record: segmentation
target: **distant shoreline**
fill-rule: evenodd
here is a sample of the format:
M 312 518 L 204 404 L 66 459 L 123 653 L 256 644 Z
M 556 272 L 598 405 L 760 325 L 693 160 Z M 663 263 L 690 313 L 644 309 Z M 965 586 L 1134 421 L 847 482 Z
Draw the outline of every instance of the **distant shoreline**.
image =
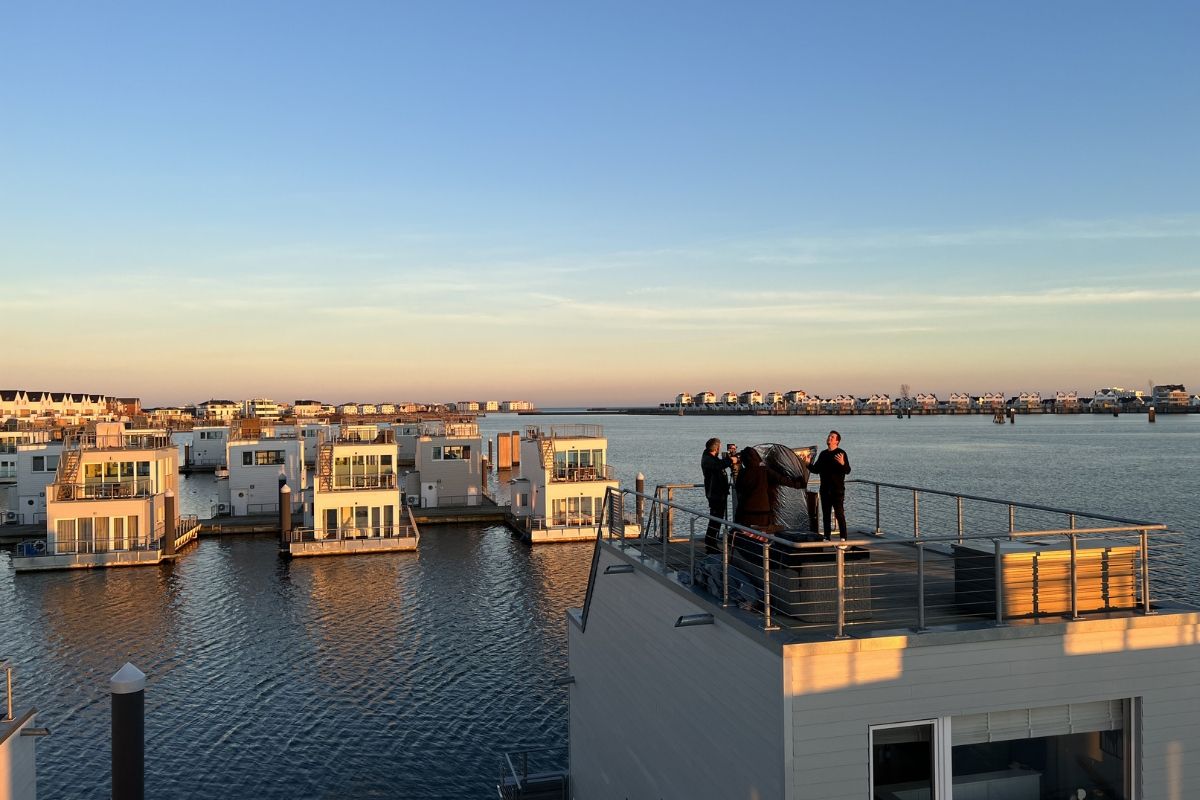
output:
M 821 411 L 815 412 L 733 409 L 664 408 L 650 407 L 594 407 L 583 409 L 561 410 L 533 410 L 517 412 L 521 416 L 620 415 L 677 416 L 757 416 L 770 417 L 793 416 L 866 416 L 878 417 L 905 416 L 995 416 L 994 410 L 926 409 L 914 410 L 910 413 L 875 411 Z M 1113 415 L 1113 410 L 1098 410 L 1082 409 L 1074 411 L 1031 409 L 1010 409 L 1017 415 L 1036 416 Z M 1183 408 L 1156 409 L 1156 414 L 1187 414 L 1200 413 L 1200 407 L 1181 407 Z M 1147 415 L 1148 408 L 1118 411 L 1117 416 L 1124 414 Z

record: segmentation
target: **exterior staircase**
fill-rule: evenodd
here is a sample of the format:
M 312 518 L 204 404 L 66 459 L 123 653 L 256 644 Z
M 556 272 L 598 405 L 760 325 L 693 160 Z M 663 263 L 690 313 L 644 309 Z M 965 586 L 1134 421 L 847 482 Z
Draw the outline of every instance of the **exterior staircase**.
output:
M 56 476 L 57 500 L 74 500 L 75 489 L 81 460 L 81 452 L 77 442 L 73 448 L 71 442 L 66 442 L 60 457 Z
M 333 488 L 333 453 L 334 447 L 332 443 L 323 443 L 319 444 L 317 469 L 318 477 L 318 484 L 320 492 L 330 492 Z

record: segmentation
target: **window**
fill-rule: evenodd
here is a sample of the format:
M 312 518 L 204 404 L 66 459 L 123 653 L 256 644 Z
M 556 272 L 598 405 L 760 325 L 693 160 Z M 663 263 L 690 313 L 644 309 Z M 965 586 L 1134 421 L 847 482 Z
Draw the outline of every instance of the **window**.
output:
M 936 779 L 937 749 L 937 723 L 934 719 L 925 721 L 872 727 L 870 734 L 872 799 L 877 800 L 890 800 L 898 797 L 939 798 L 944 790 Z
M 1019 709 L 875 726 L 870 729 L 871 798 L 878 800 L 906 797 L 944 800 L 953 788 L 953 797 L 1073 798 L 1077 795 L 1115 800 L 1128 800 L 1132 783 L 1130 721 L 1131 701 L 1106 700 L 1048 707 Z
M 285 451 L 279 450 L 260 450 L 256 451 L 244 451 L 242 462 L 244 466 L 283 465 L 285 462 Z
M 45 456 L 35 456 L 32 460 L 32 470 L 36 472 L 42 472 L 46 471 L 45 462 Z
M 245 466 L 253 465 L 254 461 L 254 456 L 253 452 L 249 451 L 244 451 L 242 454 L 242 464 Z

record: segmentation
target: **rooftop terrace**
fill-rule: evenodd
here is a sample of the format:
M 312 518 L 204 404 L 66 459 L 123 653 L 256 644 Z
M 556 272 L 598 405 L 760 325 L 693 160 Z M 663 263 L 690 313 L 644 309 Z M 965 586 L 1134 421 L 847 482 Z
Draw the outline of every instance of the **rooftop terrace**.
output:
M 849 531 L 847 541 L 826 542 L 810 534 L 811 521 L 799 490 L 782 489 L 780 506 L 803 509 L 784 525 L 760 531 L 709 517 L 700 485 L 661 486 L 652 494 L 609 490 L 599 536 L 626 556 L 632 569 L 639 565 L 749 625 L 790 642 L 991 627 L 1091 618 L 1151 614 L 1187 594 L 1183 536 L 1157 523 L 874 481 L 847 481 L 848 519 L 870 521 L 874 525 Z M 705 533 L 711 521 L 722 526 L 716 553 L 706 553 Z M 623 519 L 639 519 L 644 535 L 628 541 L 622 537 Z M 703 624 L 710 620 L 680 620 L 680 624 Z M 587 600 L 581 617 L 586 625 Z

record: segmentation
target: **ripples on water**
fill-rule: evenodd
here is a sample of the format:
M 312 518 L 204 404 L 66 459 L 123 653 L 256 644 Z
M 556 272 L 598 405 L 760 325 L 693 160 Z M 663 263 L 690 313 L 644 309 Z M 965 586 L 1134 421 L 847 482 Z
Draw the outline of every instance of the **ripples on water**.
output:
M 107 797 L 109 759 L 107 678 L 128 659 L 147 672 L 147 787 L 151 798 L 454 798 L 494 796 L 498 752 L 518 745 L 551 746 L 566 741 L 566 689 L 551 684 L 566 668 L 565 608 L 582 604 L 591 554 L 587 543 L 528 548 L 501 526 L 427 527 L 418 553 L 281 561 L 271 536 L 206 539 L 177 564 L 150 568 L 14 576 L 0 553 L 0 656 L 15 660 L 19 706 L 36 705 L 54 734 L 38 744 L 41 795 L 56 798 Z M 626 485 L 642 470 L 649 484 L 696 481 L 702 443 L 713 434 L 740 445 L 776 441 L 792 445 L 820 444 L 830 426 L 841 430 L 857 476 L 1165 522 L 1190 535 L 1200 527 L 1192 490 L 1200 481 L 1200 417 L 1097 417 L 1020 417 L 1016 425 L 994 426 L 987 416 L 911 418 L 486 417 L 480 424 L 487 436 L 533 424 L 598 423 L 607 427 L 611 462 Z M 193 476 L 181 485 L 183 511 L 206 513 L 215 488 L 211 477 Z M 1190 566 L 1179 595 L 1195 600 L 1195 553 L 1177 550 Z M 921 512 L 930 527 L 945 522 L 947 511 L 931 499 Z M 851 498 L 851 523 L 874 511 Z M 911 512 L 895 497 L 894 515 Z
M 36 704 L 54 735 L 39 744 L 40 783 L 46 797 L 105 797 L 109 778 L 107 678 L 127 659 L 147 672 L 147 784 L 149 797 L 449 797 L 491 797 L 499 765 L 494 753 L 512 745 L 550 746 L 564 742 L 567 692 L 552 681 L 566 672 L 564 610 L 581 602 L 591 555 L 588 544 L 528 549 L 503 527 L 432 528 L 422 536 L 421 553 L 281 561 L 273 537 L 207 539 L 175 566 L 21 576 L 18 583 L 6 568 L 0 587 L 7 618 L 0 650 L 17 662 L 20 705 Z

